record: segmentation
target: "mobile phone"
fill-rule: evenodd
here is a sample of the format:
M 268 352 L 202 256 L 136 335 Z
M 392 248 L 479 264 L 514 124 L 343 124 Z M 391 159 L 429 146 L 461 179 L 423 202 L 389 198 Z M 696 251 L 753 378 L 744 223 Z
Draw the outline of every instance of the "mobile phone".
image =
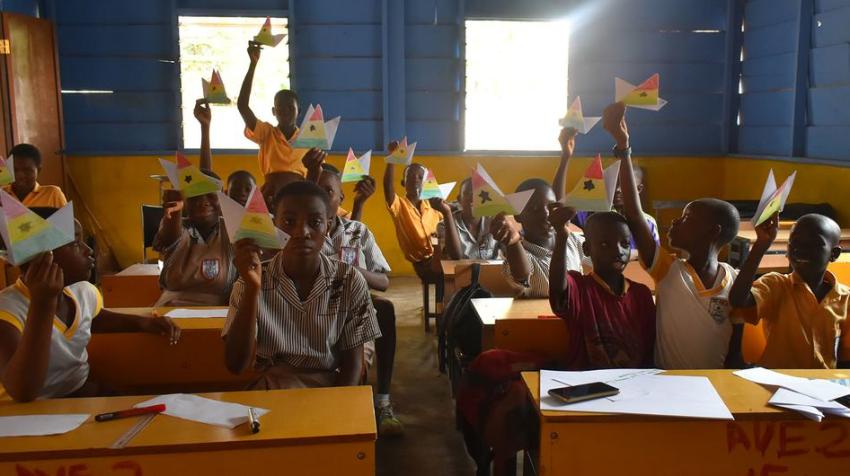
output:
M 610 385 L 600 382 L 594 382 L 585 384 L 555 388 L 548 391 L 549 395 L 558 399 L 566 403 L 572 403 L 611 396 L 615 395 L 619 393 L 619 389 Z

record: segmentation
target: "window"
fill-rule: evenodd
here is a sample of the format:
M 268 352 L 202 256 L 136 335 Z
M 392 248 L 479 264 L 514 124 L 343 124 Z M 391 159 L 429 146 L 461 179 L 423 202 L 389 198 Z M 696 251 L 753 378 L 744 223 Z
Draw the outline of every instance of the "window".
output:
M 567 23 L 562 21 L 471 21 L 466 21 L 466 59 L 465 146 L 466 150 L 501 150 L 540 151 L 559 150 L 557 139 L 559 131 L 558 119 L 565 115 L 567 107 L 567 76 L 569 29 Z
M 265 18 L 213 17 L 180 16 L 178 20 L 179 30 L 180 66 L 182 101 L 183 147 L 190 149 L 200 148 L 200 128 L 193 114 L 196 99 L 202 98 L 201 78 L 209 80 L 213 69 L 219 70 L 228 95 L 232 102 L 228 105 L 212 105 L 211 147 L 222 149 L 257 149 L 256 145 L 243 136 L 244 123 L 236 107 L 236 102 L 242 81 L 249 65 L 249 60 L 246 52 L 248 43 L 259 31 Z M 274 48 L 263 46 L 260 60 L 255 73 L 251 97 L 251 106 L 258 118 L 272 119 L 271 110 L 275 93 L 281 89 L 289 88 L 289 63 L 287 39 Z M 287 32 L 287 20 L 283 18 L 272 18 L 272 30 L 275 34 Z

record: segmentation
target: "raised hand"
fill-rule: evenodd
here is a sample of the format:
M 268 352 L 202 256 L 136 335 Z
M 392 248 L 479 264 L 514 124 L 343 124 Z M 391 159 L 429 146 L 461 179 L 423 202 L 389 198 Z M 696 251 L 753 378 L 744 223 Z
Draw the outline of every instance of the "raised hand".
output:
M 615 140 L 618 148 L 622 150 L 629 147 L 629 136 L 628 129 L 625 117 L 625 106 L 621 101 L 607 106 L 603 112 L 603 119 L 602 117 L 603 126 Z
M 260 249 L 251 238 L 246 238 L 240 240 L 235 243 L 235 254 L 234 261 L 240 276 L 249 288 L 256 290 L 260 289 L 262 274 L 260 256 Z
M 318 177 L 322 165 L 325 161 L 327 157 L 327 153 L 317 148 L 312 148 L 307 151 L 302 159 L 302 164 L 310 171 L 316 172 Z
M 209 127 L 211 120 L 211 110 L 209 104 L 207 100 L 202 98 L 197 100 L 193 112 L 195 117 L 202 126 Z
M 28 289 L 31 297 L 31 301 L 41 303 L 55 302 L 64 288 L 64 277 L 63 270 L 53 260 L 53 252 L 48 252 L 40 255 L 32 261 L 21 279 Z M 53 318 L 52 314 L 49 318 Z
M 260 44 L 249 40 L 247 51 L 251 64 L 256 64 L 259 60 L 261 52 L 261 48 Z
M 577 134 L 577 130 L 573 128 L 562 128 L 558 139 L 562 149 L 562 153 L 568 157 L 572 157 L 574 153 L 575 149 L 575 139 Z
M 184 206 L 184 202 L 182 194 L 179 190 L 168 189 L 163 192 L 163 211 L 166 218 L 174 218 L 175 214 L 180 214 Z
M 767 248 L 773 243 L 777 236 L 779 224 L 779 214 L 777 212 L 761 224 L 755 227 L 756 237 L 756 244 L 760 245 Z
M 512 216 L 506 216 L 504 212 L 495 216 L 490 225 L 490 231 L 496 241 L 506 246 L 511 246 L 520 242 L 521 238 L 520 230 L 518 224 Z
M 372 177 L 367 175 L 362 177 L 360 181 L 357 182 L 354 189 L 354 203 L 363 203 L 376 192 L 376 180 Z
M 451 209 L 447 202 L 441 198 L 437 197 L 432 198 L 428 199 L 429 205 L 434 209 L 438 211 L 445 216 L 451 213 Z
M 549 204 L 549 215 L 548 220 L 558 234 L 564 236 L 569 234 L 569 223 L 577 213 L 576 209 L 564 205 L 558 202 Z

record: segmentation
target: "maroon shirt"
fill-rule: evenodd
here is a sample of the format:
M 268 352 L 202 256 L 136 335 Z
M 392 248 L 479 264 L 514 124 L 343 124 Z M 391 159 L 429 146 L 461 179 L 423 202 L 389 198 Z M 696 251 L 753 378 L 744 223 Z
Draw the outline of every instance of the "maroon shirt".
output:
M 567 273 L 567 288 L 563 296 L 560 308 L 568 310 L 557 315 L 567 322 L 569 338 L 569 350 L 565 368 L 572 370 L 580 370 L 604 368 L 637 368 L 652 367 L 655 337 L 655 323 L 656 311 L 651 292 L 647 286 L 626 279 L 624 294 L 620 296 L 614 295 L 607 284 L 594 274 L 583 275 L 575 270 Z

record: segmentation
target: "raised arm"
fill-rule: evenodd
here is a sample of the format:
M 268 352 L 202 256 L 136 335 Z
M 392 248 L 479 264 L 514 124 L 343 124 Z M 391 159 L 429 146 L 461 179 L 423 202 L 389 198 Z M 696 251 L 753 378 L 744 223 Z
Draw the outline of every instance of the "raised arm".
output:
M 212 159 L 210 143 L 211 110 L 207 99 L 197 99 L 193 114 L 200 124 L 201 130 L 200 159 L 200 168 L 203 170 L 212 170 Z
M 327 153 L 317 148 L 310 148 L 305 154 L 302 159 L 302 163 L 307 170 L 306 180 L 316 183 L 318 182 L 322 172 L 322 165 L 324 164 L 327 157 Z
M 363 176 L 361 180 L 355 185 L 353 204 L 350 220 L 361 221 L 363 210 L 365 203 L 376 191 L 376 180 L 370 176 Z
M 575 147 L 575 140 L 577 132 L 575 128 L 562 128 L 559 137 L 559 142 L 562 150 L 560 162 L 553 180 L 553 187 L 557 201 L 561 201 L 566 194 L 565 187 L 569 161 L 573 155 Z
M 19 402 L 33 401 L 37 397 L 44 384 L 50 359 L 50 344 L 54 318 L 56 314 L 58 300 L 64 286 L 63 270 L 54 262 L 52 253 L 46 253 L 36 258 L 28 267 L 22 278 L 30 293 L 31 297 L 26 323 L 22 332 L 5 322 L 0 323 L 0 379 L 6 391 L 13 399 Z
M 778 212 L 755 228 L 757 237 L 745 262 L 741 268 L 734 282 L 729 294 L 729 301 L 732 307 L 741 308 L 745 308 L 755 306 L 756 302 L 751 291 L 754 279 L 761 261 L 763 257 L 775 239 L 778 231 Z
M 567 313 L 568 300 L 563 299 L 567 292 L 566 248 L 570 236 L 569 223 L 576 213 L 575 209 L 556 203 L 550 206 L 549 222 L 556 231 L 556 239 L 549 271 L 549 301 L 554 313 L 560 315 Z
M 461 247 L 456 223 L 450 207 L 444 200 L 437 198 L 433 198 L 428 200 L 432 208 L 440 212 L 443 217 L 445 242 L 445 249 L 450 259 L 455 260 L 464 259 Z
M 256 125 L 257 119 L 250 107 L 249 104 L 255 70 L 260 56 L 261 49 L 259 44 L 249 40 L 249 45 L 247 51 L 250 61 L 249 67 L 242 84 L 237 102 L 237 108 L 244 121 L 246 126 L 249 130 L 254 131 Z
M 611 135 L 616 142 L 615 153 L 620 160 L 619 179 L 623 196 L 625 215 L 636 244 L 639 254 L 645 265 L 649 266 L 654 262 L 657 245 L 653 237 L 642 210 L 633 170 L 630 150 L 628 129 L 625 117 L 625 105 L 621 103 L 615 103 L 607 106 L 603 113 L 603 123 L 605 128 Z
M 518 282 L 523 282 L 529 278 L 533 270 L 532 266 L 521 243 L 521 237 L 519 231 L 519 227 L 513 217 L 507 217 L 504 213 L 500 213 L 495 217 L 491 223 L 490 230 L 495 240 L 504 246 L 505 250 L 506 260 L 509 266 L 513 279 Z
M 236 304 L 236 313 L 225 337 L 225 362 L 229 371 L 235 374 L 240 374 L 247 370 L 256 358 L 256 348 L 257 316 L 259 304 L 262 273 L 259 255 L 260 250 L 251 239 L 242 239 L 235 244 L 235 256 L 234 261 L 243 282 L 242 294 Z
M 165 190 L 163 194 L 163 217 L 161 220 L 159 229 L 157 233 L 155 242 L 157 250 L 161 251 L 168 248 L 179 239 L 181 233 L 182 219 L 182 211 L 184 204 L 181 192 L 176 190 Z
M 393 202 L 396 196 L 395 187 L 395 164 L 387 162 L 385 168 L 383 180 L 384 195 L 387 206 L 390 206 Z M 394 141 L 388 145 L 388 150 L 391 154 L 398 146 L 398 142 Z

